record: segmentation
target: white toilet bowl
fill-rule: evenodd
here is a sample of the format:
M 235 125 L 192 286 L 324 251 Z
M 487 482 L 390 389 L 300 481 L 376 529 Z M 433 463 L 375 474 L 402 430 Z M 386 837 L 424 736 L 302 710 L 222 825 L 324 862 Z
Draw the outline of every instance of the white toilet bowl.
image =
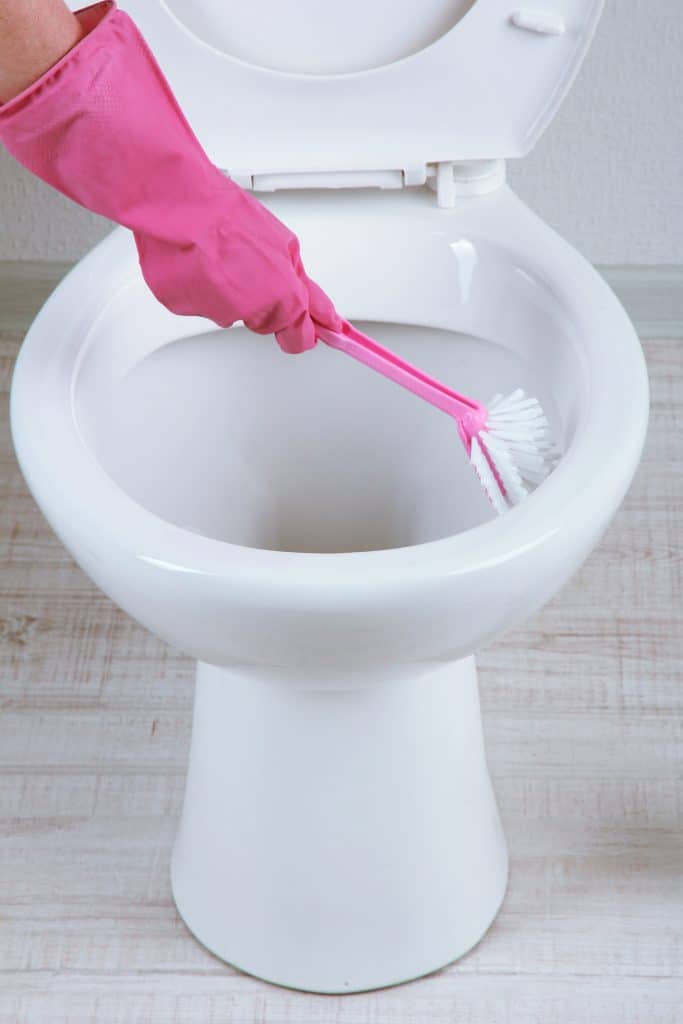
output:
M 198 135 L 215 162 L 251 189 L 276 191 L 269 205 L 299 234 L 308 270 L 332 295 L 340 311 L 452 386 L 485 401 L 495 392 L 526 386 L 547 408 L 565 453 L 555 472 L 529 499 L 502 518 L 494 518 L 448 418 L 323 345 L 299 358 L 284 356 L 271 339 L 171 316 L 145 290 L 130 237 L 118 230 L 75 268 L 46 304 L 21 349 L 12 390 L 12 432 L 27 482 L 56 532 L 91 578 L 135 619 L 199 661 L 187 794 L 171 866 L 179 911 L 197 937 L 219 956 L 264 979 L 317 992 L 354 992 L 416 977 L 457 958 L 482 936 L 502 902 L 507 874 L 505 845 L 484 755 L 473 652 L 539 607 L 561 587 L 593 547 L 619 504 L 637 465 L 647 426 L 647 380 L 639 343 L 620 305 L 591 267 L 526 208 L 504 184 L 504 159 L 525 155 L 554 115 L 589 45 L 603 0 L 545 0 L 543 9 L 511 8 L 507 0 L 441 0 L 397 6 L 393 0 L 317 0 L 286 8 L 277 0 L 239 7 L 214 0 L 122 0 L 147 36 Z
M 484 757 L 473 652 L 539 607 L 563 585 L 595 545 L 626 492 L 638 461 L 646 430 L 648 386 L 640 345 L 620 305 L 595 271 L 504 187 L 443 210 L 429 191 L 277 194 L 269 204 L 299 234 L 311 273 L 334 295 L 340 310 L 446 381 L 485 400 L 491 390 L 527 386 L 547 407 L 565 452 L 556 471 L 530 498 L 500 519 L 488 508 L 449 419 L 324 346 L 295 359 L 282 354 L 271 339 L 172 316 L 155 302 L 141 279 L 131 238 L 119 229 L 76 267 L 51 297 L 31 328 L 19 356 L 12 389 L 12 430 L 23 473 L 52 527 L 91 578 L 132 617 L 200 662 L 186 799 L 173 859 L 173 888 L 180 912 L 197 937 L 218 955 L 249 972 L 284 985 L 324 992 L 360 991 L 416 977 L 455 959 L 480 939 L 502 902 L 507 874 L 505 845 Z

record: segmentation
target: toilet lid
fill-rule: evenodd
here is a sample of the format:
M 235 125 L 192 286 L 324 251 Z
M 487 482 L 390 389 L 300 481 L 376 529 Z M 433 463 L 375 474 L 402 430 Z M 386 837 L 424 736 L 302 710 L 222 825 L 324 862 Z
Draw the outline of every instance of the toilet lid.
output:
M 401 3 L 392 0 L 248 0 L 120 0 L 120 6 L 131 14 L 147 38 L 195 130 L 213 160 L 240 180 L 255 175 L 373 171 L 402 172 L 406 184 L 423 182 L 426 165 L 444 161 L 463 161 L 522 156 L 530 150 L 557 110 L 583 59 L 601 12 L 603 0 L 531 0 L 532 7 L 517 6 L 514 0 L 423 0 Z

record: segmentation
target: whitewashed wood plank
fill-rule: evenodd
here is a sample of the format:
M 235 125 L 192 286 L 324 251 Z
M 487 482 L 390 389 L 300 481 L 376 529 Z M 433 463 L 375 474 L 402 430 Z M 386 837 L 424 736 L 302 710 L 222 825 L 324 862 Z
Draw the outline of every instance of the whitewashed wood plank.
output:
M 683 337 L 683 268 L 676 266 L 628 266 L 602 268 L 603 276 L 620 299 L 642 336 L 651 339 Z
M 665 986 L 656 981 L 624 981 L 616 985 L 612 979 L 565 977 L 535 979 L 487 976 L 465 978 L 447 973 L 373 996 L 324 997 L 284 992 L 264 985 L 255 992 L 253 983 L 246 977 L 180 976 L 170 980 L 164 975 L 111 977 L 105 973 L 74 973 L 38 975 L 29 982 L 23 975 L 7 975 L 5 992 L 0 997 L 0 1014 L 17 1024 L 166 1024 L 337 1024 L 470 1024 L 483 1020 L 490 1024 L 548 1024 L 549 1020 L 570 1024 L 679 1024 L 683 993 L 679 986 Z
M 615 292 L 635 324 L 641 336 L 651 339 L 683 337 L 683 268 L 679 266 L 611 266 L 598 268 L 608 284 Z M 67 263 L 32 261 L 0 261 L 0 309 L 5 330 L 21 331 L 71 266 Z

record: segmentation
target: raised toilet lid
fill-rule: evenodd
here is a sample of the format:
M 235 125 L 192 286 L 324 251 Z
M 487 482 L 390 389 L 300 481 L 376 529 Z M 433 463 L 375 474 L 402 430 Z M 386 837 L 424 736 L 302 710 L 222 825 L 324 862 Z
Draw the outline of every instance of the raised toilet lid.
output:
M 133 16 L 150 43 L 192 125 L 214 162 L 245 183 L 267 188 L 267 179 L 251 181 L 258 174 L 384 171 L 406 185 L 422 183 L 427 164 L 521 156 L 530 150 L 557 110 L 583 59 L 601 12 L 604 0 L 533 0 L 529 7 L 508 0 L 299 0 L 120 0 L 120 6 Z

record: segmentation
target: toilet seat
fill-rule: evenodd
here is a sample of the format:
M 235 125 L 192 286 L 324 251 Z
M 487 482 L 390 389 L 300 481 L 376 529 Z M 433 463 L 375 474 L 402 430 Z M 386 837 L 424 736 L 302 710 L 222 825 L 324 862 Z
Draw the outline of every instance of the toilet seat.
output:
M 556 112 L 583 59 L 600 16 L 603 0 L 545 0 L 541 6 L 518 7 L 507 0 L 429 0 L 411 20 L 416 45 L 399 47 L 397 53 L 413 50 L 410 55 L 357 72 L 338 74 L 307 74 L 279 71 L 234 57 L 229 47 L 234 8 L 222 0 L 121 0 L 121 7 L 130 12 L 146 36 L 193 127 L 213 161 L 246 186 L 277 188 L 277 175 L 302 174 L 301 187 L 345 183 L 344 172 L 365 176 L 357 182 L 392 187 L 423 184 L 432 166 L 444 162 L 485 160 L 521 156 L 529 151 Z M 240 20 L 251 28 L 254 54 L 262 36 L 265 65 L 271 50 L 300 43 L 287 37 L 287 19 L 278 18 L 269 37 L 269 12 L 280 8 L 279 0 L 262 0 L 238 11 Z M 337 4 L 324 0 L 310 7 L 310 48 L 314 48 Z M 392 0 L 372 0 L 375 23 L 384 11 L 384 35 L 391 38 L 401 17 Z M 429 45 L 421 46 L 421 21 L 437 14 L 444 33 Z M 366 35 L 364 4 L 351 0 L 344 7 L 345 17 L 358 19 L 358 36 Z M 349 36 L 339 39 L 339 54 L 329 40 L 331 67 L 340 66 Z

